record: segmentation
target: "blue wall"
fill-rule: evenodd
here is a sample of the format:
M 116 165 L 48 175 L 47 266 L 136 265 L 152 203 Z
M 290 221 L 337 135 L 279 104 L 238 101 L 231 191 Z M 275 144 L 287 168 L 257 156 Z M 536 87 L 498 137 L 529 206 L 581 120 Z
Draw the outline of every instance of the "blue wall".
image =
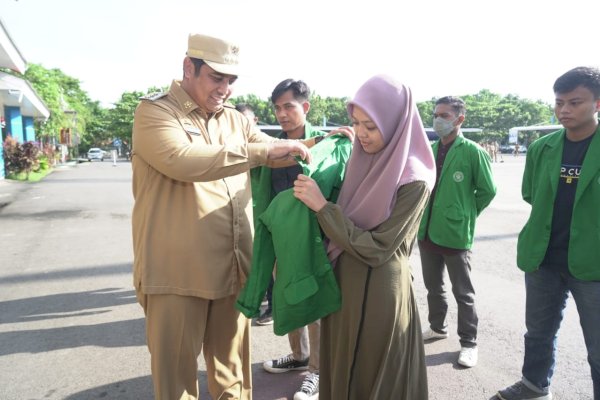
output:
M 24 139 L 23 120 L 19 107 L 12 107 L 6 106 L 5 108 L 6 132 L 9 133 L 15 139 L 20 143 L 24 143 Z
M 33 117 L 25 116 L 23 116 L 24 134 L 24 142 L 29 141 L 34 141 L 36 140 L 34 127 L 34 121 Z
M 3 154 L 3 150 L 1 146 L 0 148 L 0 179 L 4 179 L 5 175 L 4 163 Z

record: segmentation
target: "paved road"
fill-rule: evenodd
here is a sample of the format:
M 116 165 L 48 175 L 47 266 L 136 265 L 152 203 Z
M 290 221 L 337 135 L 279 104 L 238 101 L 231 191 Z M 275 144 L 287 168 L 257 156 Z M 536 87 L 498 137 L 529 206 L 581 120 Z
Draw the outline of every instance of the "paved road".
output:
M 0 182 L 0 400 L 43 399 L 152 399 L 148 352 L 145 346 L 143 313 L 136 302 L 131 282 L 131 243 L 130 220 L 132 201 L 130 186 L 131 172 L 129 163 L 96 162 L 54 172 L 39 184 Z M 456 365 L 459 344 L 455 333 L 448 339 L 426 345 L 431 399 L 491 399 L 497 389 L 512 383 L 520 377 L 524 327 L 524 296 L 523 277 L 514 265 L 516 237 L 527 216 L 528 209 L 518 196 L 524 158 L 504 155 L 505 162 L 493 165 L 500 190 L 492 205 L 480 217 L 473 257 L 474 273 L 480 319 L 480 363 L 475 369 L 464 369 Z M 557 367 L 553 387 L 555 398 L 568 400 L 591 399 L 591 380 L 582 337 L 573 303 L 569 302 L 559 339 Z M 270 327 L 254 326 L 252 344 L 255 400 L 290 399 L 302 380 L 302 374 L 271 375 L 261 370 L 262 361 L 289 352 L 287 338 L 274 336 Z M 417 251 L 413 256 L 415 284 L 423 323 L 427 311 Z M 451 302 L 449 320 L 452 329 L 456 328 L 456 305 Z M 201 386 L 205 387 L 205 370 L 201 364 L 199 375 Z M 203 399 L 209 398 L 203 389 Z

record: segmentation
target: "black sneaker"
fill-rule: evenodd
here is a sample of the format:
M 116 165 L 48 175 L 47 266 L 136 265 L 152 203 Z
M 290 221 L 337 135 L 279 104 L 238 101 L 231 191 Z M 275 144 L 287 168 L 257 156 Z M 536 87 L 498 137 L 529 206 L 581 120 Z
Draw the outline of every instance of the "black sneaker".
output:
M 497 397 L 502 400 L 552 400 L 552 395 L 550 392 L 546 393 L 540 393 L 535 391 L 531 389 L 522 382 L 524 381 L 520 381 L 502 390 L 498 391 Z
M 317 400 L 319 392 L 319 373 L 309 373 L 305 378 L 303 382 L 299 391 L 295 393 L 293 400 Z
M 267 309 L 256 319 L 256 323 L 261 326 L 274 324 L 273 323 L 272 310 Z
M 302 361 L 298 361 L 294 359 L 292 354 L 280 358 L 267 361 L 263 363 L 263 368 L 267 371 L 273 373 L 282 373 L 294 370 L 308 370 L 308 358 Z

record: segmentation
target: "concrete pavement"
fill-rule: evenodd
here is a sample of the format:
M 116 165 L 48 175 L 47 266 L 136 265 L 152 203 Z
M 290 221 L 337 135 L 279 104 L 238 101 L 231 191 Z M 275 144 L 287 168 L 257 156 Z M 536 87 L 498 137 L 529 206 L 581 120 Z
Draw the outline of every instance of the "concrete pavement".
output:
M 0 220 L 0 399 L 152 399 L 149 357 L 145 342 L 143 314 L 135 299 L 131 279 L 131 172 L 129 163 L 119 162 L 116 167 L 106 161 L 102 163 L 85 163 L 73 168 L 55 171 L 38 184 L 0 182 Z M 505 163 L 493 164 L 499 187 L 499 195 L 479 219 L 473 257 L 473 277 L 478 296 L 477 305 L 480 319 L 479 350 L 480 361 L 477 367 L 467 370 L 456 364 L 459 348 L 456 331 L 456 305 L 451 299 L 449 314 L 451 338 L 426 345 L 430 392 L 430 399 L 491 399 L 497 390 L 519 379 L 522 359 L 524 324 L 524 293 L 523 276 L 515 266 L 516 237 L 527 217 L 528 207 L 519 196 L 524 157 L 504 156 Z M 552 388 L 556 399 L 579 400 L 591 399 L 591 379 L 576 311 L 570 299 L 559 336 L 557 366 Z M 271 327 L 252 326 L 252 360 L 255 400 L 291 399 L 303 379 L 300 373 L 273 375 L 262 371 L 262 361 L 289 353 L 287 338 L 274 336 Z M 427 307 L 416 247 L 412 259 L 421 321 L 426 327 Z M 199 375 L 202 398 L 207 399 L 204 366 L 201 361 Z

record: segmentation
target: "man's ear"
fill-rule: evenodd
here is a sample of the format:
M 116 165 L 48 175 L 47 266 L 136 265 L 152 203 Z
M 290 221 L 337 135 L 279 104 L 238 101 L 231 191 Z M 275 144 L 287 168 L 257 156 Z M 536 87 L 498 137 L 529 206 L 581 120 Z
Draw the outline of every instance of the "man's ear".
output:
M 303 106 L 303 110 L 305 115 L 309 112 L 310 108 L 310 102 L 308 101 L 304 101 L 302 105 Z
M 600 98 L 596 100 L 596 111 L 599 112 L 600 110 Z
M 184 78 L 189 79 L 193 77 L 194 75 L 194 65 L 189 57 L 185 57 L 183 62 L 183 66 Z
M 456 125 L 459 125 L 463 123 L 465 119 L 465 115 L 459 115 L 458 120 L 458 124 Z

